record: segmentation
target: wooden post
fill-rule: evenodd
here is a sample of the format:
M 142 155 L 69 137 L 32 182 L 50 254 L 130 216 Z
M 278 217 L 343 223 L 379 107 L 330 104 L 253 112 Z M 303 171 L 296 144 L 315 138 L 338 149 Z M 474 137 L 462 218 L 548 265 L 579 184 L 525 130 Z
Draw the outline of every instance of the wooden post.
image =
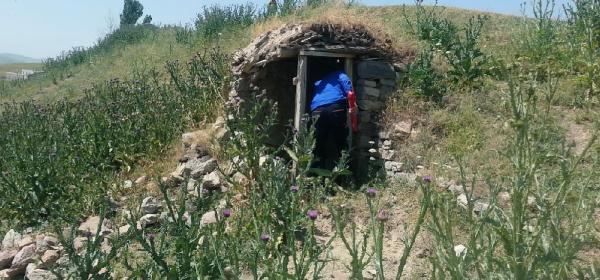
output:
M 305 113 L 306 103 L 306 88 L 307 66 L 308 61 L 307 56 L 303 55 L 298 56 L 297 76 L 296 93 L 295 99 L 295 103 L 294 126 L 296 131 L 300 131 L 302 125 L 302 119 Z
M 345 58 L 344 64 L 345 72 L 350 78 L 352 82 L 353 86 L 354 85 L 353 72 L 353 59 L 351 58 Z M 348 144 L 347 146 L 349 151 L 352 149 L 353 137 L 350 114 L 348 113 L 347 117 L 348 137 L 347 142 L 348 140 Z

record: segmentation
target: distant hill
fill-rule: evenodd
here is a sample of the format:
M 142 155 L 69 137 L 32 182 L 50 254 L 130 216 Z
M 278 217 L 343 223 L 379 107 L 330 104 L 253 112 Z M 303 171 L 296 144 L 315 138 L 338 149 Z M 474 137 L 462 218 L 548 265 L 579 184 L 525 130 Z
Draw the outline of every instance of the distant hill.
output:
M 0 64 L 4 64 L 23 63 L 36 63 L 41 61 L 40 59 L 32 58 L 16 54 L 6 53 L 0 53 Z

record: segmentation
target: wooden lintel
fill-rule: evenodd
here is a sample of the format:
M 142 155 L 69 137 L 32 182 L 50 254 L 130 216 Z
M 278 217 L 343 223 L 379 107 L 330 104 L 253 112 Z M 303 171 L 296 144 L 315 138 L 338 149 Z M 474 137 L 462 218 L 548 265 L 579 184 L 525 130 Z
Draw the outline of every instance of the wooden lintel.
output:
M 312 56 L 328 57 L 343 58 L 352 58 L 356 56 L 353 54 L 343 53 L 333 52 L 321 51 L 305 50 L 301 50 L 299 55 Z

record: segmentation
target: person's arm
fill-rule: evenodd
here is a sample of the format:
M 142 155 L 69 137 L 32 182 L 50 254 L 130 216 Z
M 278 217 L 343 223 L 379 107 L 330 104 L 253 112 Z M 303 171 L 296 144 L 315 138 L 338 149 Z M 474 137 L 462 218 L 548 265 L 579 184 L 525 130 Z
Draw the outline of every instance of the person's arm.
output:
M 348 75 L 342 72 L 342 73 L 339 74 L 338 80 L 342 88 L 344 96 L 347 97 L 348 93 L 353 91 L 352 81 Z

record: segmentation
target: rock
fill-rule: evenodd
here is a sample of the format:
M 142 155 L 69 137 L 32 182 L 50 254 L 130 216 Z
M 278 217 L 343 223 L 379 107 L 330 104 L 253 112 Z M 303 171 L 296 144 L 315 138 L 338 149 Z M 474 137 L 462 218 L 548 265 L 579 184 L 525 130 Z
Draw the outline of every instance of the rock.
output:
M 377 82 L 373 80 L 359 79 L 358 79 L 356 83 L 356 85 L 360 85 L 370 87 L 375 87 L 377 86 Z
M 372 78 L 377 79 L 396 79 L 396 73 L 394 70 L 393 66 L 388 63 L 381 61 L 370 61 L 362 60 L 357 65 L 357 76 L 363 79 L 368 79 Z
M 401 121 L 399 122 L 394 124 L 393 127 L 393 133 L 395 137 L 401 138 L 405 138 L 409 137 L 412 131 L 412 123 L 409 121 Z
M 468 250 L 467 249 L 464 245 L 460 244 L 455 246 L 454 247 L 455 255 L 458 257 L 462 257 L 463 259 L 466 255 Z
M 216 211 L 209 211 L 202 215 L 200 223 L 200 226 L 204 226 L 210 224 L 212 224 L 217 222 L 217 215 Z
M 20 234 L 12 229 L 11 228 L 5 235 L 2 242 L 2 249 L 9 249 L 18 247 L 19 243 L 21 239 L 21 234 Z
M 393 159 L 395 155 L 395 151 L 393 150 L 383 150 L 381 153 L 381 158 L 388 161 Z
M 18 269 L 20 269 L 21 273 L 24 272 L 24 271 L 28 264 L 33 262 L 36 255 L 35 250 L 36 247 L 35 244 L 31 244 L 22 248 L 15 256 L 13 259 L 12 263 L 11 268 Z
M 221 184 L 221 180 L 218 171 L 213 171 L 203 177 L 202 186 L 205 189 L 209 190 L 213 190 L 219 188 Z
M 149 178 L 145 175 L 139 177 L 134 181 L 135 185 L 142 185 L 146 183 L 147 182 L 147 178 Z
M 384 164 L 385 169 L 389 171 L 395 172 L 399 172 L 402 170 L 403 164 L 399 162 L 391 161 L 386 161 Z
M 143 216 L 142 216 L 138 222 L 137 225 L 138 229 L 142 229 L 155 224 L 158 223 L 159 219 L 159 215 L 157 214 L 147 214 Z
M 42 255 L 41 260 L 41 267 L 48 268 L 55 264 L 56 262 L 60 257 L 60 255 L 58 251 L 56 250 L 48 250 Z
M 141 205 L 141 211 L 143 215 L 148 214 L 156 214 L 160 208 L 161 207 L 161 203 L 155 198 L 151 196 L 144 198 Z
M 357 97 L 359 98 L 363 98 L 367 96 L 369 96 L 375 98 L 379 98 L 379 97 L 381 93 L 379 89 L 373 87 L 358 86 L 356 89 Z
M 133 186 L 133 182 L 130 180 L 125 180 L 122 184 L 122 188 L 125 189 L 131 189 Z
M 378 111 L 383 108 L 383 103 L 379 101 L 376 101 L 364 99 L 359 99 L 358 101 L 357 99 L 357 104 L 360 110 L 369 111 Z
M 462 185 L 461 185 L 454 183 L 450 183 L 448 189 L 451 193 L 457 195 L 464 194 L 466 189 L 466 191 L 470 191 L 470 188 L 466 188 Z
M 381 82 L 379 83 L 385 86 L 392 87 L 392 88 L 396 86 L 396 79 L 382 79 L 378 82 Z
M 176 172 L 171 173 L 169 176 L 165 177 L 162 178 L 162 183 L 169 187 L 173 187 L 177 186 L 185 181 L 184 177 L 182 176 L 176 175 L 177 170 Z M 158 186 L 155 187 L 158 188 Z
M 24 247 L 35 243 L 35 241 L 32 236 L 28 235 L 26 235 L 21 239 L 19 243 L 18 248 L 22 248 Z
M 199 179 L 203 176 L 217 169 L 217 162 L 215 159 L 208 157 L 202 157 L 204 158 L 189 160 L 184 166 L 184 174 L 188 174 L 194 179 Z
M 484 202 L 476 201 L 474 204 L 473 209 L 473 213 L 477 215 L 480 215 L 484 212 L 489 208 L 489 204 Z
M 0 254 L 0 270 L 10 267 L 14 258 L 18 252 L 18 250 L 14 249 L 9 249 L 11 250 L 1 251 Z
M 457 204 L 464 209 L 468 209 L 468 200 L 466 194 L 460 194 L 457 198 Z
M 45 280 L 50 279 L 52 280 L 57 278 L 53 273 L 47 270 L 41 269 L 36 267 L 35 264 L 29 264 L 26 270 L 26 272 L 25 277 L 30 280 Z
M 0 270 L 0 280 L 4 280 L 13 279 L 20 274 L 24 273 L 18 269 L 14 269 L 10 268 L 8 269 Z
M 218 128 L 215 130 L 214 137 L 215 141 L 219 142 L 219 143 L 225 140 L 230 138 L 230 134 L 228 129 L 224 128 Z
M 75 250 L 75 251 L 79 251 L 83 249 L 88 241 L 88 239 L 84 237 L 75 237 L 73 241 L 73 246 Z
M 117 232 L 119 235 L 123 235 L 127 233 L 128 233 L 129 230 L 131 226 L 129 224 L 125 224 L 127 225 L 124 225 L 120 227 L 119 227 Z
M 109 224 L 108 220 L 103 220 L 102 225 L 100 225 L 100 220 L 101 220 L 99 216 L 93 216 L 89 217 L 80 225 L 78 229 L 78 233 L 82 234 L 84 236 L 95 236 L 98 231 L 98 227 L 100 226 L 100 232 L 99 232 L 101 236 L 104 236 L 111 233 L 112 231 L 109 226 Z

